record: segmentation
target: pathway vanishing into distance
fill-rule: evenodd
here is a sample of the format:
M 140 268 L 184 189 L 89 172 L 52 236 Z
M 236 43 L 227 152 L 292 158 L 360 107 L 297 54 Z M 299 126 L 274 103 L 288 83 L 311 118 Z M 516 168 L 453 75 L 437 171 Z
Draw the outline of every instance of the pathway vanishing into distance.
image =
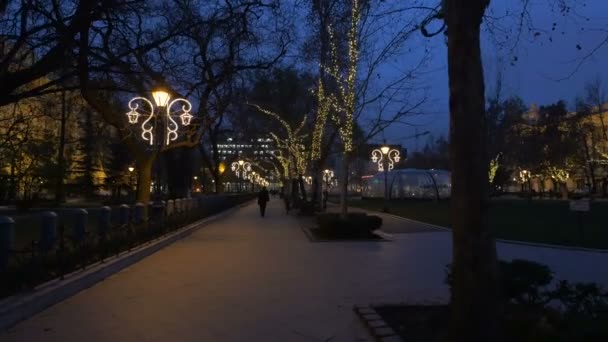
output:
M 425 229 L 404 229 L 408 234 L 396 234 L 394 242 L 373 242 L 311 243 L 301 230 L 296 218 L 284 214 L 280 200 L 274 198 L 269 204 L 266 218 L 261 218 L 254 203 L 241 209 L 232 215 L 212 223 L 183 239 L 77 295 L 44 311 L 0 335 L 0 341 L 326 341 L 372 341 L 351 308 L 356 304 L 438 301 L 447 300 L 448 290 L 443 283 L 445 265 L 450 261 L 451 243 L 449 232 L 419 232 Z M 499 244 L 499 253 L 506 258 L 517 256 L 545 262 L 555 269 L 557 278 L 566 277 L 574 280 L 597 281 L 608 286 L 608 272 L 601 272 L 608 261 L 608 254 L 578 252 Z M 416 222 L 391 220 L 387 225 L 416 225 Z

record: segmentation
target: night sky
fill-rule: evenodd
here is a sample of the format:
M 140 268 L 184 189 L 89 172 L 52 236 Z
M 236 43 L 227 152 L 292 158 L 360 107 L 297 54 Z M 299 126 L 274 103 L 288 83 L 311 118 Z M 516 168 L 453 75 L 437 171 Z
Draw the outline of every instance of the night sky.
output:
M 513 14 L 519 7 L 520 1 L 512 0 L 493 0 L 488 13 L 492 16 L 504 18 L 491 22 L 495 32 L 489 32 L 489 25 L 484 25 L 483 41 L 482 45 L 486 82 L 486 89 L 488 94 L 494 91 L 497 71 L 503 71 L 503 97 L 514 96 L 521 96 L 527 104 L 535 103 L 539 105 L 548 104 L 561 99 L 573 106 L 576 97 L 583 95 L 585 83 L 599 76 L 608 91 L 608 71 L 606 67 L 608 56 L 608 0 L 580 0 L 580 4 L 564 16 L 553 4 L 558 1 L 546 0 L 532 0 L 528 19 L 524 25 L 521 36 L 516 40 L 513 33 L 495 33 L 502 28 L 511 28 L 516 27 L 517 16 L 504 16 L 507 9 Z M 429 100 L 424 107 L 425 115 L 417 116 L 408 120 L 408 124 L 391 127 L 384 135 L 388 142 L 401 143 L 413 150 L 416 144 L 413 139 L 399 139 L 429 129 L 435 138 L 441 135 L 446 135 L 449 123 L 448 108 L 447 52 L 443 36 L 438 36 L 423 42 L 431 51 L 431 58 L 421 79 L 428 87 Z M 606 42 L 591 56 L 582 62 L 582 58 L 602 43 Z M 417 144 L 421 149 L 429 138 L 421 137 Z M 388 74 L 392 73 L 390 65 L 383 70 Z M 383 136 L 378 136 L 376 140 L 381 141 Z

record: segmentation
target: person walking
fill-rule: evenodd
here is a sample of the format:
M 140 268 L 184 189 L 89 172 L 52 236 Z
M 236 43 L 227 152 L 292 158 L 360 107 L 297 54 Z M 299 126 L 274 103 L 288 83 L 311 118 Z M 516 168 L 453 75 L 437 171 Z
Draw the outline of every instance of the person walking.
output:
M 259 206 L 261 216 L 264 217 L 267 203 L 269 200 L 269 195 L 268 190 L 264 187 L 263 187 L 258 194 L 258 200 L 257 202 Z

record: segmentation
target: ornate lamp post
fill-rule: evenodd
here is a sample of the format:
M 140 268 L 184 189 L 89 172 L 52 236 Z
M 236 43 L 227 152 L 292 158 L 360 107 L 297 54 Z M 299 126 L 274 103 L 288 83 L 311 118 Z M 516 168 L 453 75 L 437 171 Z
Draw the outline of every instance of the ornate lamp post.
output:
M 313 180 L 312 177 L 313 176 L 305 176 L 304 179 L 306 183 L 306 184 L 311 185 Z
M 373 150 L 371 156 L 372 162 L 377 163 L 379 172 L 384 172 L 385 196 L 384 211 L 388 213 L 388 201 L 389 197 L 388 182 L 388 172 L 394 168 L 394 163 L 399 162 L 400 158 L 400 153 L 397 149 L 393 149 L 386 145 L 379 148 Z
M 237 161 L 232 163 L 231 166 L 231 170 L 234 171 L 237 178 L 241 178 L 246 179 L 247 177 L 247 173 L 252 171 L 251 166 L 252 165 L 248 162 L 243 160 L 239 160 Z
M 252 192 L 256 191 L 255 190 L 255 185 L 259 178 L 259 175 L 254 171 L 253 171 L 248 174 L 247 179 L 249 179 L 252 185 Z
M 242 189 L 242 184 L 241 179 L 247 179 L 247 173 L 252 171 L 251 166 L 252 165 L 248 162 L 243 160 L 239 160 L 237 161 L 232 163 L 231 165 L 231 169 L 239 180 L 239 191 L 243 190 Z
M 169 93 L 161 89 L 157 89 L 152 92 L 152 96 L 154 103 L 145 97 L 135 97 L 130 100 L 128 104 L 130 111 L 126 113 L 129 123 L 133 125 L 138 124 L 140 116 L 144 118 L 140 126 L 142 139 L 149 144 L 151 148 L 156 149 L 157 156 L 156 165 L 156 173 L 154 185 L 154 196 L 156 201 L 160 202 L 162 198 L 160 167 L 159 158 L 163 147 L 167 146 L 178 138 L 178 131 L 180 126 L 189 126 L 193 117 L 190 113 L 192 106 L 188 100 L 181 98 L 172 99 Z M 172 111 L 173 105 L 181 104 L 176 111 Z

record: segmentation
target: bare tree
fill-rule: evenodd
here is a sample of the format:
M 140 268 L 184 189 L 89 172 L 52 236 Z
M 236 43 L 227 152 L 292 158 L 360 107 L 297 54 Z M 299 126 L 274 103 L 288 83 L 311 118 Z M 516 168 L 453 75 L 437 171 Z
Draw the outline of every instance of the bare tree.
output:
M 74 69 L 60 74 L 59 70 L 70 64 L 70 53 L 75 49 L 77 44 L 75 39 L 80 32 L 101 21 L 104 13 L 122 9 L 122 1 L 109 2 L 105 1 L 29 1 L 3 2 L 0 7 L 0 106 L 16 102 L 23 99 L 57 92 L 66 87 L 64 82 L 76 76 Z
M 134 4 L 125 11 L 107 14 L 107 23 L 80 33 L 79 70 L 80 83 L 84 97 L 111 124 L 126 143 L 136 160 L 140 185 L 137 199 L 146 200 L 149 196 L 152 166 L 159 152 L 146 150 L 128 128 L 122 111 L 110 105 L 120 100 L 119 96 L 112 97 L 103 89 L 124 90 L 141 94 L 145 93 L 155 85 L 161 84 L 174 95 L 188 98 L 199 107 L 193 111 L 195 118 L 179 142 L 166 146 L 161 152 L 180 147 L 194 147 L 200 145 L 203 135 L 216 134 L 222 123 L 222 92 L 231 89 L 228 85 L 240 72 L 257 68 L 267 68 L 281 58 L 285 52 L 283 39 L 278 50 L 268 48 L 256 54 L 252 53 L 261 42 L 260 36 L 267 32 L 267 21 L 274 18 L 275 4 L 263 1 L 242 1 L 232 2 L 206 2 L 178 1 L 176 6 L 163 3 Z M 157 26 L 143 24 L 154 22 Z

